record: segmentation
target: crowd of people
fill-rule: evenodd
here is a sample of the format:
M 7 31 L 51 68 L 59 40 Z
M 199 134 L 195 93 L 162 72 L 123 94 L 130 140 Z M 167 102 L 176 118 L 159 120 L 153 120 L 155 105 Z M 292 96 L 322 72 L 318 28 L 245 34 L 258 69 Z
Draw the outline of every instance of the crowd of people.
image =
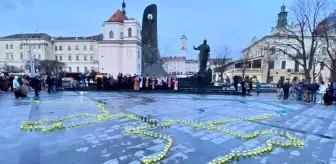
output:
M 322 81 L 319 83 L 314 80 L 312 84 L 310 80 L 293 81 L 291 83 L 287 78 L 287 80 L 283 82 L 279 80 L 276 86 L 277 90 L 277 95 L 279 98 L 288 99 L 290 94 L 294 93 L 296 100 L 301 101 L 319 103 L 323 103 L 327 105 L 331 105 L 334 100 L 336 100 L 336 79 L 332 84 L 330 81 L 326 83 Z M 234 82 L 234 87 L 237 92 L 238 90 L 238 83 L 241 87 L 241 92 L 242 96 L 251 95 L 252 88 L 253 90 L 254 88 L 258 96 L 261 88 L 260 82 L 251 78 L 246 77 L 242 80 L 238 81 L 238 80 Z
M 0 92 L 7 92 L 9 91 L 14 92 L 15 98 L 26 98 L 28 93 L 31 89 L 34 89 L 35 93 L 35 98 L 38 98 L 38 92 L 42 89 L 41 85 L 43 82 L 41 78 L 37 76 L 32 78 L 29 77 L 24 75 L 22 76 L 14 75 L 16 76 L 10 76 L 7 74 L 1 74 L 0 77 Z
M 170 76 L 157 77 L 154 75 L 150 76 L 149 73 L 145 76 L 133 74 L 133 76 L 120 74 L 115 78 L 107 74 L 99 76 L 93 75 L 86 75 L 71 78 L 70 83 L 74 88 L 83 87 L 89 87 L 89 82 L 95 84 L 97 90 L 132 89 L 136 91 L 142 90 L 169 89 L 176 90 L 178 86 L 178 78 Z M 295 93 L 297 99 L 295 100 L 308 102 L 323 103 L 330 106 L 336 97 L 336 79 L 333 83 L 329 82 L 325 84 L 322 80 L 319 84 L 314 80 L 312 84 L 309 80 L 293 81 L 290 83 L 288 79 L 284 82 L 279 80 L 276 87 L 278 96 L 282 96 L 283 99 L 287 99 L 291 93 Z M 63 88 L 63 81 L 65 77 L 61 76 L 53 76 L 47 75 L 43 77 L 38 76 L 34 77 L 24 76 L 10 76 L 7 74 L 0 74 L 0 92 L 4 92 L 13 91 L 16 98 L 25 98 L 30 90 L 34 90 L 36 99 L 39 95 L 39 91 L 46 89 L 49 93 L 64 89 Z M 241 93 L 243 96 L 250 95 L 254 86 L 257 94 L 259 95 L 261 86 L 259 81 L 245 77 L 245 79 L 239 82 L 234 82 L 234 87 L 238 92 L 238 83 L 241 86 Z M 320 100 L 318 102 L 318 96 Z
M 329 80 L 326 84 L 323 80 L 318 83 L 315 79 L 311 84 L 311 80 L 292 81 L 292 83 L 289 82 L 289 80 L 287 80 L 284 82 L 279 81 L 277 84 L 278 96 L 283 90 L 283 99 L 288 99 L 289 96 L 291 92 L 295 93 L 296 97 L 296 100 L 301 101 L 319 103 L 323 103 L 327 105 L 331 105 L 333 101 L 336 97 L 336 81 L 333 82 L 333 83 Z
M 105 74 L 100 76 L 95 74 L 93 75 L 81 75 L 72 77 L 58 76 L 52 76 L 48 75 L 42 76 L 37 76 L 32 78 L 26 75 L 18 76 L 19 75 L 13 76 L 15 75 L 10 76 L 7 74 L 0 74 L 0 92 L 6 92 L 10 91 L 14 92 L 15 98 L 25 98 L 30 90 L 34 90 L 35 94 L 35 98 L 38 98 L 39 92 L 44 89 L 49 93 L 55 92 L 58 90 L 62 90 L 65 88 L 70 88 L 77 89 L 81 87 L 94 87 L 98 90 L 105 90 L 128 89 L 132 89 L 136 91 L 141 90 L 169 89 L 176 89 L 178 83 L 177 79 L 170 76 L 158 77 L 154 75 L 150 76 L 148 74 L 145 76 L 133 74 L 133 76 L 120 74 L 115 78 L 112 76 Z M 63 86 L 66 84 L 68 86 Z
M 133 76 L 129 75 L 124 75 L 120 72 L 116 78 L 113 78 L 115 77 L 109 75 L 105 75 L 100 77 L 97 77 L 97 81 L 96 85 L 98 90 L 103 90 L 124 89 L 132 89 L 136 91 L 141 90 L 146 90 L 165 89 L 177 89 L 177 85 L 178 83 L 177 78 L 173 78 L 171 75 L 161 77 L 157 77 L 154 75 L 150 76 L 148 73 L 146 76 L 133 74 Z

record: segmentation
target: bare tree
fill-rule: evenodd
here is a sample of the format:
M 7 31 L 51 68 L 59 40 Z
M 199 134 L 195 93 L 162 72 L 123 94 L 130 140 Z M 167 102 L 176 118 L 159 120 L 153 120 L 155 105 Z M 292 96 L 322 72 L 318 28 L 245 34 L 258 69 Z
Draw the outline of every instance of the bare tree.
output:
M 279 51 L 288 56 L 304 68 L 304 74 L 306 79 L 310 79 L 310 73 L 312 69 L 314 56 L 317 54 L 317 49 L 320 39 L 316 31 L 318 24 L 321 20 L 321 14 L 323 13 L 327 3 L 326 0 L 296 0 L 292 7 L 292 12 L 294 19 L 294 26 L 284 28 L 284 32 L 279 34 L 279 37 L 287 39 L 287 42 L 276 43 L 276 50 Z
M 247 49 L 243 52 L 245 53 L 242 53 L 242 56 L 238 63 L 237 62 L 238 66 L 236 67 L 241 68 L 242 74 L 242 78 L 245 79 L 245 76 L 246 68 L 251 68 L 251 63 L 250 59 L 252 55 L 251 49 Z
M 223 81 L 224 77 L 223 76 L 223 72 L 225 72 L 225 66 L 227 63 L 229 59 L 230 53 L 231 55 L 231 50 L 228 45 L 223 45 L 214 53 L 216 53 L 216 57 L 214 59 L 210 59 L 210 64 L 214 66 L 214 70 L 218 72 L 219 72 L 220 81 Z M 220 69 L 221 68 L 223 69 Z M 219 70 L 221 71 L 218 71 Z
M 331 78 L 333 81 L 336 80 L 336 36 L 331 36 L 336 34 L 336 23 L 335 25 L 336 19 L 336 12 L 329 16 L 326 16 L 324 20 L 318 25 L 320 25 L 318 31 L 319 34 L 323 40 L 322 49 L 322 54 L 327 56 L 329 60 L 323 61 L 322 65 L 323 65 L 329 69 L 331 73 Z M 329 23 L 332 22 L 334 23 Z
M 5 71 L 6 72 L 19 73 L 23 72 L 23 70 L 16 66 L 12 65 L 8 65 L 4 66 L 1 68 L 0 69 L 1 70 Z
M 39 60 L 35 59 L 36 67 L 34 67 L 40 71 L 40 72 L 49 73 L 53 72 L 55 73 L 59 73 L 59 68 L 61 67 L 65 67 L 66 65 L 65 63 L 55 60 Z M 29 69 L 30 65 L 28 60 L 26 64 L 25 63 L 25 68 L 28 69 Z
M 262 67 L 267 67 L 267 83 L 271 83 L 270 75 L 271 65 L 273 64 L 274 67 L 274 62 L 277 58 L 277 56 L 275 54 L 276 50 L 275 46 L 271 46 L 270 44 L 266 44 L 264 48 L 263 49 L 262 54 L 262 58 L 265 63 L 267 63 Z

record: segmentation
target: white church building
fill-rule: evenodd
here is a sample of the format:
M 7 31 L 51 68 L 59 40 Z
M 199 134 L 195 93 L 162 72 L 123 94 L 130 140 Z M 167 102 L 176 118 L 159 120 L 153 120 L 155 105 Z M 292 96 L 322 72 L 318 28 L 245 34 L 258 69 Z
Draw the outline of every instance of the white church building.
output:
M 133 75 L 134 73 L 139 74 L 141 73 L 141 24 L 136 20 L 126 16 L 126 5 L 123 1 L 122 6 L 122 12 L 118 9 L 107 21 L 103 22 L 101 34 L 83 37 L 66 37 L 62 36 L 58 37 L 53 37 L 45 33 L 33 33 L 15 34 L 3 37 L 0 37 L 0 70 L 22 72 L 29 71 L 24 67 L 31 56 L 37 60 L 56 60 L 65 63 L 65 67 L 56 68 L 53 72 L 61 72 L 59 71 L 70 72 L 85 73 L 91 70 L 94 70 L 103 73 L 107 73 L 116 76 L 118 73 L 129 74 Z

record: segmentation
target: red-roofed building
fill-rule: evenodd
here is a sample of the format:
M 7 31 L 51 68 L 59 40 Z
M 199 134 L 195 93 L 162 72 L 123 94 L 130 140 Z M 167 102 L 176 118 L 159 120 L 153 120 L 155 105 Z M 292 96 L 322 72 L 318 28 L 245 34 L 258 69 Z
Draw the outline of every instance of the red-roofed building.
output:
M 118 10 L 111 15 L 102 25 L 103 31 L 103 39 L 98 42 L 98 47 L 99 55 L 98 59 L 99 63 L 99 72 L 108 73 L 115 75 L 119 73 L 128 74 L 141 74 L 142 70 L 141 69 L 141 25 L 137 20 L 130 18 L 126 15 L 126 5 L 123 1 L 122 10 Z
M 121 10 L 118 9 L 103 22 L 102 29 L 102 33 L 90 36 L 65 36 L 53 37 L 45 33 L 34 33 L 16 34 L 0 37 L 0 55 L 0 63 L 5 63 L 6 67 L 19 69 L 25 71 L 25 66 L 30 57 L 40 60 L 59 60 L 67 65 L 64 67 L 56 68 L 56 72 L 64 71 L 67 72 L 87 72 L 93 69 L 98 72 L 111 74 L 115 76 L 120 72 L 124 74 L 141 74 L 141 24 L 136 20 L 126 16 L 126 5 L 123 1 Z M 5 66 L 0 65 L 0 69 Z

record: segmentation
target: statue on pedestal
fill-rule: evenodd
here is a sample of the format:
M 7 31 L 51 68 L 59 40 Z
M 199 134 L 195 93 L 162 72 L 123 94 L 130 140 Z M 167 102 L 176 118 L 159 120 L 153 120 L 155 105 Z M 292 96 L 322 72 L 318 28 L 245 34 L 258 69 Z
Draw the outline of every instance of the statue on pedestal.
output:
M 206 71 L 207 63 L 207 62 L 209 58 L 210 47 L 209 46 L 207 43 L 207 40 L 205 40 L 204 39 L 203 44 L 202 44 L 197 47 L 193 46 L 194 50 L 199 50 L 199 72 L 203 72 Z

